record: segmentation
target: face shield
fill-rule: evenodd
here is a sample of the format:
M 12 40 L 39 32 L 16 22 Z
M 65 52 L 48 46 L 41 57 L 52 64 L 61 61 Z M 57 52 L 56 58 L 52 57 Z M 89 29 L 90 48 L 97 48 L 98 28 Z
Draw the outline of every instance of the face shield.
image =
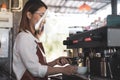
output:
M 47 9 L 46 12 L 44 14 L 35 25 L 35 31 L 40 32 L 42 32 L 44 28 L 45 21 L 48 11 Z

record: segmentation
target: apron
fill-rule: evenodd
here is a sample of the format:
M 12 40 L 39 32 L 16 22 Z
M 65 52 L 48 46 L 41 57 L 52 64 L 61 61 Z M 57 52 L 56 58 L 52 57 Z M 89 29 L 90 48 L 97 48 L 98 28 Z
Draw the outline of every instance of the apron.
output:
M 35 42 L 37 43 L 37 53 L 36 53 L 39 59 L 39 63 L 43 65 L 47 65 L 46 58 L 42 55 L 45 55 L 45 53 L 42 43 Z M 43 78 L 31 76 L 33 75 L 27 70 L 26 70 L 21 80 L 48 80 L 48 76 L 46 76 Z

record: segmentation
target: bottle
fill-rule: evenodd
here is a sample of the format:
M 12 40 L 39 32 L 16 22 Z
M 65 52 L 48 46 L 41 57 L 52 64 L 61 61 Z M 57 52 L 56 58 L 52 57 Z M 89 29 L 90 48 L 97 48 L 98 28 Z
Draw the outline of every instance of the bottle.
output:
M 102 77 L 106 77 L 107 76 L 106 67 L 106 62 L 105 58 L 101 58 L 101 75 Z
M 89 57 L 86 57 L 86 65 L 88 70 L 87 70 L 89 74 L 90 72 L 90 61 Z

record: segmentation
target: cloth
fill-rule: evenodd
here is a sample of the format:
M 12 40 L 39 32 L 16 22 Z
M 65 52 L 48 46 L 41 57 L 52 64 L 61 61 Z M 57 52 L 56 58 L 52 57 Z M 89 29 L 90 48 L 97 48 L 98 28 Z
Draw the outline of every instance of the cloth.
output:
M 37 54 L 36 55 L 37 49 L 37 45 L 35 41 L 39 41 L 28 31 L 26 32 L 20 32 L 17 36 L 14 44 L 13 53 L 13 70 L 16 75 L 17 79 L 17 80 L 21 80 L 22 77 L 26 70 L 27 70 L 34 76 L 41 77 L 45 77 L 45 76 L 47 72 L 47 68 L 49 68 L 45 65 L 41 65 L 39 62 L 39 58 Z

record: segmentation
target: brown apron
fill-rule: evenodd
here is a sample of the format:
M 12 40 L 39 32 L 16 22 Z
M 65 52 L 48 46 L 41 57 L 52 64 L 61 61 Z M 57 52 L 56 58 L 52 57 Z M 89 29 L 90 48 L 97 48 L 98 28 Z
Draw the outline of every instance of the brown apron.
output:
M 44 52 L 45 53 L 42 43 L 37 43 L 38 47 L 37 46 L 37 53 L 36 53 L 39 58 L 39 63 L 43 65 L 47 65 L 46 59 L 45 58 L 42 54 L 41 50 Z M 27 70 L 26 70 L 21 80 L 48 80 L 48 77 L 46 76 L 43 78 L 31 76 L 33 75 Z M 39 46 L 41 49 L 40 51 L 39 47 L 38 49 Z

